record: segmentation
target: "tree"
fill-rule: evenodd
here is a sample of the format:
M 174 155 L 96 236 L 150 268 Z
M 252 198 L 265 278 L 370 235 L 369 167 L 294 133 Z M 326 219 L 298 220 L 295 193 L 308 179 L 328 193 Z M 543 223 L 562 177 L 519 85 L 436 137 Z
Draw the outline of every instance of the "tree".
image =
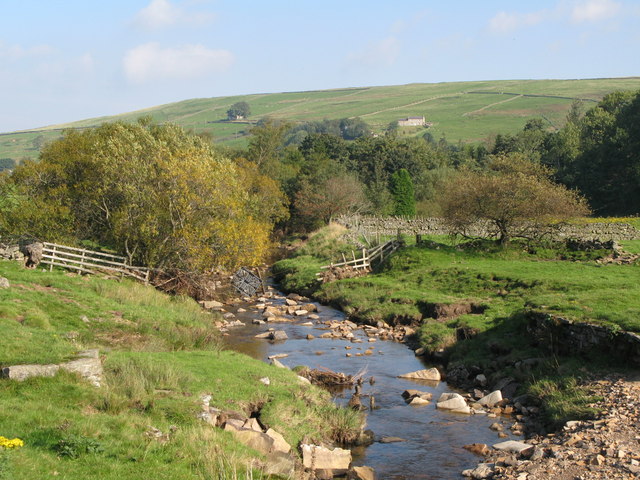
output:
M 0 171 L 6 170 L 10 170 L 14 168 L 15 168 L 16 164 L 15 160 L 11 158 L 0 158 Z
M 118 122 L 83 131 L 67 131 L 60 139 L 45 146 L 38 162 L 28 162 L 18 167 L 8 180 L 15 186 L 1 189 L 11 193 L 30 215 L 20 217 L 23 210 L 19 205 L 0 217 L 1 226 L 15 233 L 30 233 L 49 241 L 73 236 L 76 240 L 90 239 L 127 255 L 132 262 L 160 268 L 177 268 L 190 271 L 204 271 L 218 267 L 229 268 L 260 263 L 269 247 L 269 236 L 273 221 L 283 217 L 282 198 L 272 181 L 263 178 L 254 169 L 242 168 L 218 152 L 207 142 L 175 125 L 150 125 L 143 122 L 132 124 Z
M 244 101 L 240 101 L 233 104 L 227 111 L 227 115 L 229 120 L 240 120 L 246 118 L 251 114 L 250 107 L 248 103 Z
M 598 105 L 588 111 L 580 121 L 580 153 L 575 160 L 575 184 L 589 199 L 597 213 L 608 215 L 640 214 L 640 91 L 637 92 L 615 92 L 604 97 Z
M 326 178 L 321 184 L 314 185 L 304 180 L 295 198 L 295 208 L 299 218 L 303 218 L 306 229 L 311 229 L 319 225 L 328 223 L 332 217 L 347 213 L 356 213 L 365 208 L 367 203 L 361 183 L 353 175 L 343 175 Z
M 590 212 L 585 200 L 575 192 L 555 183 L 551 179 L 552 171 L 538 163 L 532 162 L 522 155 L 518 153 L 491 157 L 487 171 L 463 170 L 446 183 L 440 194 L 440 204 L 445 218 L 453 234 L 466 234 L 470 226 L 479 221 L 486 221 L 492 230 L 491 235 L 497 237 L 500 244 L 506 244 L 514 237 L 538 239 L 549 232 L 552 225 L 570 218 L 586 215 Z
M 394 200 L 394 215 L 403 216 L 415 216 L 416 210 L 413 182 L 409 173 L 406 169 L 403 168 L 393 173 L 390 178 L 390 190 Z

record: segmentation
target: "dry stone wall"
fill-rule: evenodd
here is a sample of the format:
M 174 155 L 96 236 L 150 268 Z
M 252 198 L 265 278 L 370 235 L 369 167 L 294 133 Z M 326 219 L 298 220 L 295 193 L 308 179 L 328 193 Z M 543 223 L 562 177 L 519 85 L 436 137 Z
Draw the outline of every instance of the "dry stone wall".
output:
M 449 233 L 444 219 L 420 217 L 412 218 L 391 216 L 385 217 L 352 215 L 338 217 L 333 220 L 351 230 L 370 236 L 381 235 L 394 235 L 399 232 L 403 234 L 440 235 L 445 235 Z M 619 241 L 640 239 L 640 231 L 629 224 L 623 223 L 591 223 L 583 224 L 560 225 L 553 235 L 556 239 L 573 238 L 584 240 L 614 240 Z M 489 222 L 479 221 L 468 230 L 468 236 L 487 237 L 494 233 Z
M 528 331 L 539 345 L 546 346 L 553 354 L 588 354 L 596 351 L 599 355 L 606 354 L 640 367 L 640 335 L 632 332 L 626 332 L 606 326 L 580 322 L 573 322 L 567 319 L 538 312 L 531 312 L 528 316 Z

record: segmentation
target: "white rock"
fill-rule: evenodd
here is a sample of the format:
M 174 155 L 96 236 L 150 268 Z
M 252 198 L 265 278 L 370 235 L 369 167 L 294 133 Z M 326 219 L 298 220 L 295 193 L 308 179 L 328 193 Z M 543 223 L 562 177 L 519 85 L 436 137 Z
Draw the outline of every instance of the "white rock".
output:
M 526 443 L 512 440 L 508 440 L 510 441 L 501 442 L 493 445 L 493 448 L 497 450 L 520 454 L 534 448 L 534 446 Z
M 421 406 L 426 405 L 430 403 L 429 401 L 418 396 L 416 396 L 410 401 L 409 405 L 414 406 Z
M 466 403 L 465 399 L 460 395 L 456 393 L 443 393 L 435 406 L 439 409 L 448 410 L 456 410 L 461 411 L 458 413 L 470 413 L 470 410 Z
M 260 382 L 268 386 L 269 384 L 270 386 L 270 379 L 268 377 L 264 377 L 259 379 Z
M 435 368 L 429 368 L 431 369 L 426 369 L 408 373 L 399 376 L 399 378 L 404 378 L 421 380 L 436 381 L 440 381 L 441 377 L 440 372 Z

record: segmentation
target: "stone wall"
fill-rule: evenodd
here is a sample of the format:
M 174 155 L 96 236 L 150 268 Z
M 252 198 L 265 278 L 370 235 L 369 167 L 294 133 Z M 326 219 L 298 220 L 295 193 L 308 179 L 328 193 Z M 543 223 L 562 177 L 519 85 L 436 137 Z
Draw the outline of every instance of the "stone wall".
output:
M 575 322 L 562 318 L 539 312 L 531 312 L 528 316 L 528 331 L 539 345 L 547 347 L 551 353 L 563 355 L 580 353 L 585 354 L 596 353 L 600 355 L 607 355 L 640 367 L 640 335 L 632 332 L 625 332 L 615 328 L 605 326 L 579 322 Z
M 352 215 L 336 217 L 334 221 L 350 229 L 369 236 L 382 235 L 396 235 L 399 231 L 404 234 L 445 235 L 449 233 L 446 225 L 443 219 L 418 217 L 414 218 L 389 216 L 385 217 Z M 627 223 L 591 223 L 579 225 L 575 224 L 559 226 L 553 236 L 558 239 L 569 238 L 575 238 L 585 240 L 614 240 L 619 241 L 640 239 L 640 231 Z M 489 237 L 493 232 L 489 222 L 479 221 L 468 230 L 468 235 L 478 237 Z

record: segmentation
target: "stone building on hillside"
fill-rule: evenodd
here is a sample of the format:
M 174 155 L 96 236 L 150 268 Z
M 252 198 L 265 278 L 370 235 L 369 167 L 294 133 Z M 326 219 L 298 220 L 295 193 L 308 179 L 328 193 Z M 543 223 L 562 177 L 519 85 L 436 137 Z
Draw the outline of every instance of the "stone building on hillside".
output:
M 397 123 L 399 127 L 418 126 L 425 126 L 427 123 L 424 116 L 416 117 L 418 116 L 414 117 L 409 117 L 401 119 L 399 119 Z

